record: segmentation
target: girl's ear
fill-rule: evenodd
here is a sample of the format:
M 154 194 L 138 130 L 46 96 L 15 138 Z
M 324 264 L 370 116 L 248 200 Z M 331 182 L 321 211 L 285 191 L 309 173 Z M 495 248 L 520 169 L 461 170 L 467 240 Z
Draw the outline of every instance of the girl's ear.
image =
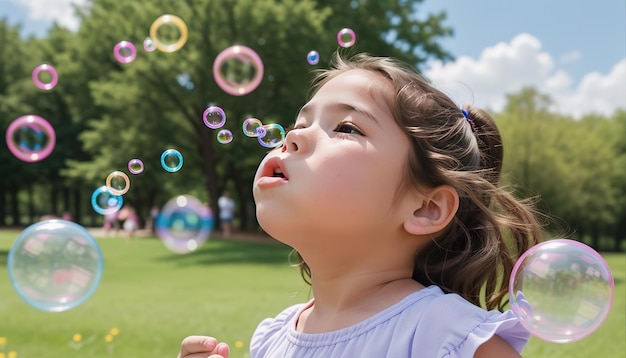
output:
M 408 233 L 415 235 L 430 235 L 438 232 L 444 229 L 453 219 L 459 207 L 459 197 L 457 191 L 453 188 L 447 185 L 443 185 L 430 190 L 428 193 L 420 202 L 421 206 L 408 215 L 404 221 L 403 226 Z

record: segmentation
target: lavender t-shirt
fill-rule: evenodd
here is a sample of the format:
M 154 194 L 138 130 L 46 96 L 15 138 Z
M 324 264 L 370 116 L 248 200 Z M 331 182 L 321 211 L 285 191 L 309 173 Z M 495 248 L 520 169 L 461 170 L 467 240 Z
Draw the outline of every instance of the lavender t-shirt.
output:
M 522 326 L 511 312 L 487 311 L 474 305 L 455 294 L 445 294 L 438 286 L 430 286 L 406 297 L 394 305 L 359 323 L 343 329 L 324 333 L 309 334 L 297 332 L 295 328 L 297 319 L 302 311 L 313 303 L 290 306 L 274 318 L 263 320 L 256 329 L 251 342 L 251 358 L 302 358 L 313 357 L 334 358 L 338 357 L 349 358 L 392 358 L 415 357 L 433 358 L 438 357 L 452 358 L 473 357 L 477 348 L 495 334 L 500 336 L 520 353 L 529 338 L 529 334 Z

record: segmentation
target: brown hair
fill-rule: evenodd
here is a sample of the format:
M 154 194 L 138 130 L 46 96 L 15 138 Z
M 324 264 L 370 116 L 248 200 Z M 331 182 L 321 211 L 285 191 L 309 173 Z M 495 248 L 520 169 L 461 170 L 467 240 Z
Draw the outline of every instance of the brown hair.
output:
M 405 185 L 420 189 L 448 185 L 456 189 L 460 200 L 458 211 L 448 228 L 417 254 L 412 278 L 425 285 L 437 285 L 447 292 L 456 293 L 478 306 L 502 310 L 505 304 L 510 274 L 518 256 L 541 240 L 541 226 L 530 202 L 516 199 L 508 190 L 499 184 L 499 179 L 503 156 L 502 140 L 495 122 L 485 111 L 468 107 L 469 120 L 448 96 L 432 86 L 410 66 L 394 59 L 360 54 L 347 60 L 336 54 L 330 69 L 320 72 L 314 79 L 312 88 L 315 92 L 329 80 L 348 70 L 359 69 L 379 73 L 391 82 L 396 92 L 388 96 L 394 119 L 410 138 L 413 150 L 408 154 Z M 310 269 L 298 254 L 302 277 L 310 283 Z

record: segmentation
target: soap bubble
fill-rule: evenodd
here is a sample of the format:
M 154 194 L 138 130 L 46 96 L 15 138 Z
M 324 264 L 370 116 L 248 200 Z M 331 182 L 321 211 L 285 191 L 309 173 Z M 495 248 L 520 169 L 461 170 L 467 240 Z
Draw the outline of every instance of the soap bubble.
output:
M 131 42 L 127 41 L 121 41 L 115 45 L 114 50 L 114 56 L 119 62 L 124 64 L 132 62 L 136 57 L 136 48 Z
M 188 35 L 188 29 L 186 24 L 180 17 L 169 14 L 161 16 L 154 21 L 150 28 L 150 38 L 158 50 L 169 53 L 179 50 L 186 43 Z
M 262 128 L 263 124 L 262 123 L 259 119 L 250 117 L 244 120 L 242 126 L 242 130 L 245 135 L 249 137 L 257 137 L 259 134 L 259 128 Z
M 28 304 L 40 310 L 51 312 L 59 312 L 71 309 L 85 302 L 96 290 L 100 282 L 103 269 L 103 258 L 99 245 L 86 229 L 79 225 L 70 221 L 56 219 L 39 222 L 28 227 L 17 237 L 9 252 L 7 264 L 10 281 L 18 295 Z
M 32 75 L 32 79 L 35 85 L 39 88 L 43 90 L 50 90 L 55 87 L 58 82 L 58 75 L 54 67 L 47 64 L 43 64 L 38 66 L 33 70 Z M 47 72 L 49 79 L 48 81 L 41 81 L 40 77 L 42 73 L 45 75 Z
M 176 172 L 180 170 L 183 164 L 183 159 L 182 154 L 178 151 L 174 149 L 168 149 L 162 153 L 160 161 L 162 166 L 166 171 L 171 172 Z
M 37 115 L 25 115 L 14 120 L 7 129 L 6 134 L 6 141 L 8 148 L 15 157 L 26 162 L 34 162 L 42 160 L 50 155 L 54 148 L 56 139 L 55 131 L 49 122 Z
M 146 37 L 146 38 L 143 43 L 144 49 L 144 50 L 148 52 L 152 52 L 156 50 L 156 45 L 154 41 L 149 37 Z
M 203 117 L 203 121 L 206 126 L 212 129 L 216 129 L 222 127 L 226 121 L 226 117 L 225 113 L 222 108 L 215 106 L 211 106 L 204 110 Z
M 130 180 L 128 176 L 124 172 L 118 171 L 114 171 L 107 176 L 105 183 L 108 189 L 112 194 L 117 195 L 123 195 L 129 190 L 130 186 Z
M 219 87 L 227 93 L 236 96 L 242 96 L 248 94 L 258 87 L 262 80 L 264 68 L 263 62 L 257 53 L 249 47 L 239 45 L 235 45 L 227 48 L 218 54 L 213 64 L 213 72 L 214 78 Z
M 139 174 L 143 172 L 144 168 L 144 163 L 139 159 L 134 158 L 136 159 L 131 159 L 128 163 L 128 168 L 130 173 L 133 174 Z
M 118 211 L 122 207 L 123 203 L 123 197 L 120 195 L 116 195 L 110 192 L 108 187 L 105 185 L 95 189 L 92 194 L 91 199 L 92 208 L 99 214 L 106 215 L 114 213 Z
M 261 127 L 257 129 L 258 137 L 258 142 L 263 146 L 268 148 L 272 148 L 280 146 L 283 144 L 285 137 L 285 131 L 283 127 L 279 124 L 269 124 Z
M 595 251 L 585 244 L 575 241 L 563 239 L 557 239 L 541 243 L 526 251 L 519 259 L 513 269 L 509 286 L 509 298 L 512 310 L 526 329 L 536 337 L 550 342 L 561 343 L 577 341 L 587 336 L 597 329 L 605 319 L 612 304 L 614 289 L 613 277 L 605 260 Z
M 222 144 L 226 144 L 232 142 L 233 138 L 233 135 L 231 131 L 227 129 L 222 129 L 224 130 L 220 130 L 217 134 L 217 138 L 218 142 Z
M 340 46 L 345 48 L 350 47 L 354 45 L 356 41 L 356 35 L 354 31 L 352 29 L 348 28 L 342 28 L 337 34 L 337 41 Z
M 180 254 L 185 254 L 194 251 L 207 240 L 213 227 L 214 222 L 212 213 L 208 206 L 204 204 L 194 197 L 187 195 L 182 195 L 174 198 L 167 202 L 159 214 L 156 221 L 156 232 L 164 244 L 170 251 Z
M 313 50 L 307 54 L 307 62 L 311 65 L 315 65 L 319 63 L 319 58 L 320 60 L 319 54 L 317 51 Z

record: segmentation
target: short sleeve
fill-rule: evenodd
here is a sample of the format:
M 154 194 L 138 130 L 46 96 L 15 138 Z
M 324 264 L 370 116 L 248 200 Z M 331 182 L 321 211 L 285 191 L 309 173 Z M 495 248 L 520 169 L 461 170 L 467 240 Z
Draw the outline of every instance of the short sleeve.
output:
M 432 301 L 424 316 L 425 322 L 429 322 L 428 329 L 420 333 L 420 342 L 431 342 L 438 352 L 433 352 L 432 356 L 448 358 L 462 358 L 473 357 L 479 346 L 486 342 L 495 335 L 500 336 L 520 354 L 530 337 L 528 333 L 511 311 L 502 312 L 494 310 L 488 311 L 476 306 L 455 294 L 446 294 Z

